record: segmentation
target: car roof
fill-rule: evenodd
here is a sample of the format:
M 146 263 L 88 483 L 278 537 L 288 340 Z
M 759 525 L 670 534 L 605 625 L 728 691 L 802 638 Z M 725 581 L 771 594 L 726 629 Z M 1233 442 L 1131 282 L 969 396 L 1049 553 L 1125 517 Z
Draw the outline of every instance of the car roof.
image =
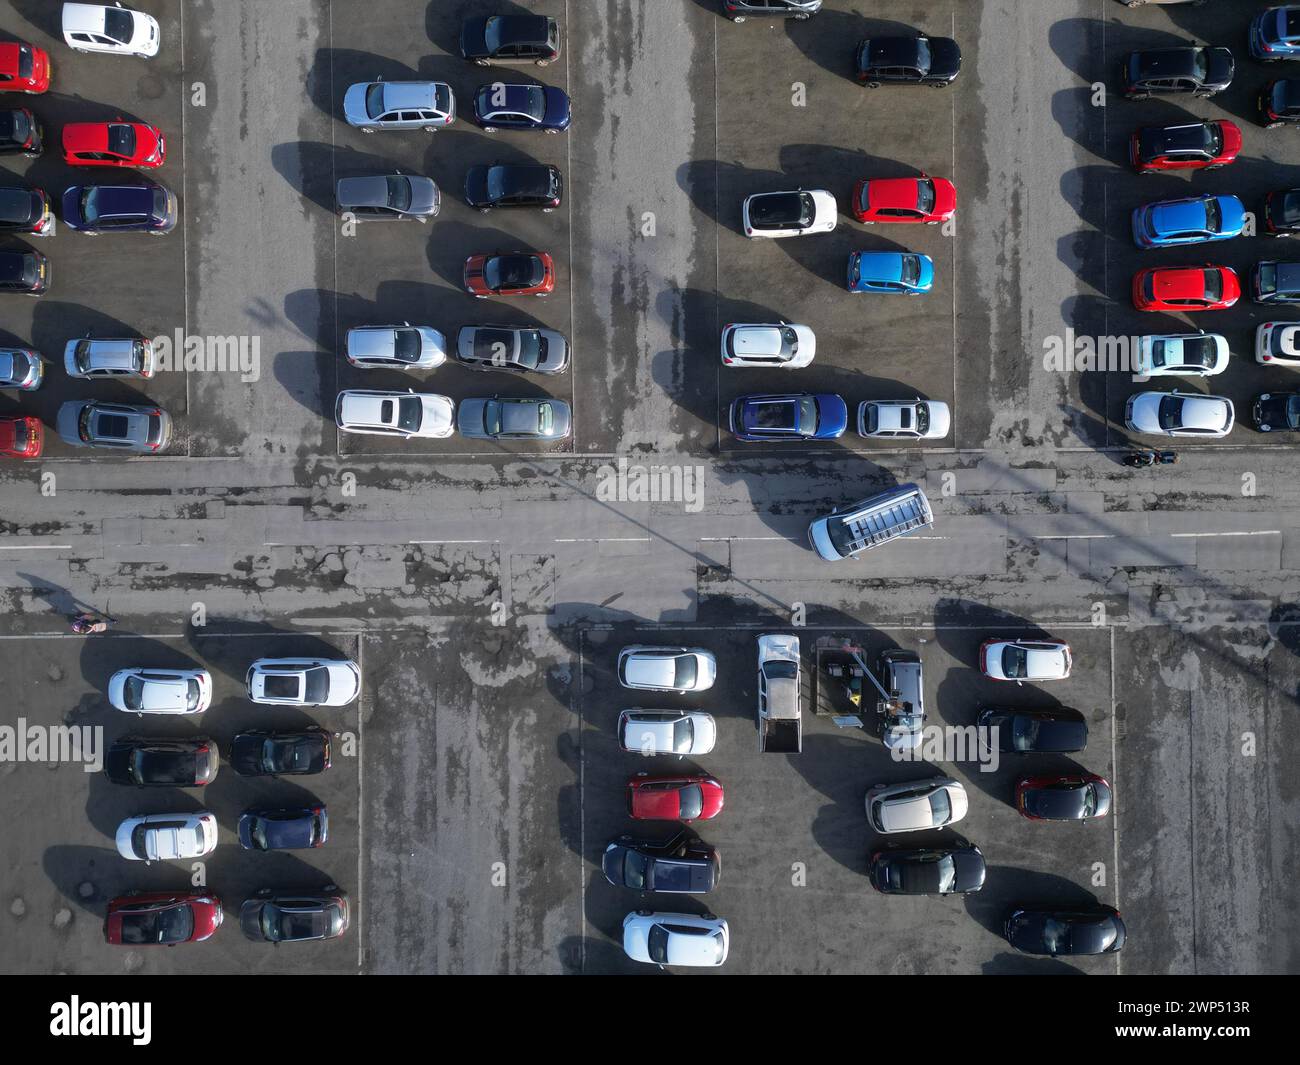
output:
M 142 710 L 157 712 L 177 711 L 187 708 L 188 678 L 182 677 L 163 677 L 151 670 L 141 670 L 136 673 L 144 683 L 142 694 Z
M 429 109 L 435 107 L 437 83 L 432 81 L 404 81 L 402 82 L 382 82 L 384 110 L 419 109 Z
M 351 204 L 369 206 L 388 206 L 388 175 L 368 175 L 343 178 L 339 180 L 337 190 L 338 199 Z
M 1132 54 L 1132 59 L 1136 66 L 1139 76 L 1146 78 L 1189 77 L 1195 74 L 1197 56 L 1201 49 L 1193 45 L 1169 48 L 1137 51 Z
M 105 5 L 95 5 L 80 3 L 64 3 L 62 14 L 62 27 L 64 31 L 72 31 L 102 33 L 106 25 Z
M 1218 431 L 1223 429 L 1226 417 L 1226 403 L 1221 397 L 1205 396 L 1179 395 L 1182 401 L 1180 411 L 1180 424 L 1184 427 L 1203 428 Z

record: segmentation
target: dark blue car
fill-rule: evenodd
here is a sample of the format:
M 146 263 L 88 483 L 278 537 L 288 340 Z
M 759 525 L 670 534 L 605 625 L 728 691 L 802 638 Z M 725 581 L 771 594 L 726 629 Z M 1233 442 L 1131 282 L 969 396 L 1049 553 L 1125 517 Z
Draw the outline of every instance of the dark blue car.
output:
M 564 91 L 555 87 L 532 84 L 505 84 L 497 82 L 481 87 L 474 97 L 473 116 L 476 123 L 489 133 L 499 130 L 539 130 L 554 134 L 568 129 L 571 119 L 570 99 Z
M 1270 8 L 1258 13 L 1252 21 L 1249 33 L 1249 49 L 1252 57 L 1263 62 L 1300 58 L 1300 5 L 1287 5 Z
M 764 394 L 738 397 L 732 404 L 730 415 L 730 429 L 739 440 L 750 441 L 834 439 L 842 435 L 847 425 L 847 406 L 840 396 L 832 394 Z
M 242 814 L 238 823 L 238 836 L 242 848 L 261 851 L 317 848 L 322 846 L 328 838 L 328 814 L 325 805 L 319 804 L 311 807 L 284 809 L 249 809 Z
M 65 190 L 62 201 L 64 220 L 73 229 L 88 233 L 99 233 L 121 231 L 143 231 L 158 235 L 171 231 L 177 222 L 177 199 L 174 193 L 160 185 L 151 183 L 124 185 L 76 185 Z

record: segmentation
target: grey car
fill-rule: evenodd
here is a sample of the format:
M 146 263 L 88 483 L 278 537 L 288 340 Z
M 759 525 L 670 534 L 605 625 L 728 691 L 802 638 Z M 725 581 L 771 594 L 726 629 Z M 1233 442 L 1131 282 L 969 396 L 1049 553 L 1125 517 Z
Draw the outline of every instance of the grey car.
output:
M 923 688 L 923 672 L 920 657 L 913 651 L 894 648 L 881 653 L 878 665 L 883 687 L 892 694 L 896 693 L 896 699 L 901 704 L 897 713 L 886 716 L 883 722 L 883 742 L 888 749 L 913 749 L 920 745 L 925 715 Z
M 463 326 L 458 333 L 456 355 L 457 360 L 473 369 L 557 374 L 567 370 L 569 359 L 569 346 L 563 334 L 544 328 L 524 328 L 496 325 Z
M 436 81 L 406 81 L 388 82 L 380 81 L 353 84 L 346 91 L 343 104 L 345 120 L 351 125 L 367 133 L 381 130 L 423 129 L 431 133 L 452 123 L 455 117 L 455 100 L 450 84 Z
M 464 437 L 478 439 L 523 440 L 562 440 L 569 435 L 571 427 L 571 413 L 568 404 L 562 401 L 548 398 L 532 399 L 494 396 L 486 399 L 465 399 L 461 401 L 457 415 L 457 429 Z
M 151 378 L 155 372 L 155 356 L 151 341 L 139 338 L 112 339 L 88 337 L 70 341 L 65 345 L 64 358 L 65 369 L 69 376 L 81 378 L 124 377 Z
M 723 13 L 735 23 L 743 23 L 747 18 L 789 18 L 804 20 L 822 9 L 823 0 L 722 0 Z
M 0 389 L 15 389 L 25 391 L 31 391 L 39 388 L 43 380 L 43 362 L 38 353 L 31 349 L 11 348 L 0 348 Z
M 345 357 L 350 364 L 359 368 L 432 369 L 443 364 L 446 359 L 446 343 L 444 335 L 431 327 L 404 322 L 400 325 L 355 327 L 348 330 L 345 343 Z
M 440 193 L 434 182 L 428 177 L 398 174 L 354 177 L 340 179 L 337 186 L 337 205 L 340 214 L 350 214 L 360 221 L 397 221 L 414 219 L 422 223 L 438 214 L 440 207 Z
M 170 416 L 159 407 L 108 403 L 97 401 L 70 401 L 62 405 L 58 411 L 56 424 L 59 435 L 69 445 L 80 447 L 103 447 L 152 454 L 165 449 L 170 441 L 172 422 Z

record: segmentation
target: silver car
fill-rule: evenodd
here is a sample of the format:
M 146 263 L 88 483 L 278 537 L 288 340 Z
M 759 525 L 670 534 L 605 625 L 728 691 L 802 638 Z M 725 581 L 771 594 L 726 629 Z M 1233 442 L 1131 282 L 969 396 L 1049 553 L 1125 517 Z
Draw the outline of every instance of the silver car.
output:
M 967 795 L 962 783 L 950 778 L 932 778 L 891 785 L 881 785 L 868 790 L 865 801 L 867 818 L 876 831 L 885 834 L 908 832 L 940 828 L 963 820 L 968 810 Z
M 622 711 L 618 723 L 618 736 L 620 747 L 626 751 L 645 755 L 662 754 L 682 756 L 707 754 L 713 750 L 716 740 L 716 725 L 712 716 L 706 713 L 695 711 L 630 708 Z
M 335 416 L 338 429 L 348 433 L 405 437 L 444 438 L 452 434 L 454 426 L 455 404 L 449 397 L 437 394 L 417 394 L 413 391 L 345 390 L 337 395 Z
M 155 354 L 151 341 L 144 339 L 98 339 L 84 338 L 70 341 L 65 345 L 64 358 L 65 369 L 69 376 L 81 378 L 123 377 L 152 378 L 155 372 Z
M 39 388 L 43 380 L 43 362 L 37 352 L 31 349 L 11 348 L 0 348 L 0 389 L 13 389 L 29 391 Z
M 170 416 L 159 407 L 108 403 L 96 401 L 70 401 L 62 405 L 57 413 L 56 428 L 61 438 L 71 446 L 112 448 L 151 454 L 165 449 L 170 441 L 172 422 Z
M 568 368 L 569 348 L 566 338 L 556 331 L 543 328 L 523 328 L 493 325 L 474 325 L 460 328 L 457 339 L 456 359 L 472 369 L 559 374 Z
M 352 215 L 357 221 L 398 221 L 414 219 L 422 223 L 437 215 L 440 209 L 440 191 L 432 180 L 426 177 L 398 173 L 390 175 L 376 175 L 343 178 L 338 181 L 336 194 L 338 213 Z
M 118 671 L 110 677 L 108 685 L 108 700 L 115 709 L 128 713 L 145 714 L 189 715 L 203 713 L 211 703 L 213 689 L 211 675 L 204 669 L 191 669 L 130 668 Z
M 441 332 L 428 326 L 413 326 L 407 321 L 399 325 L 354 327 L 347 332 L 345 342 L 345 356 L 349 364 L 359 368 L 433 369 L 446 362 L 446 338 Z
M 711 688 L 716 678 L 716 658 L 710 651 L 697 648 L 632 645 L 622 649 L 619 655 L 617 669 L 619 682 L 626 688 L 682 693 L 705 691 Z
M 475 439 L 521 440 L 553 441 L 567 438 L 571 430 L 571 413 L 569 405 L 561 400 L 545 398 L 541 399 L 494 396 L 486 399 L 472 398 L 461 400 L 457 420 L 457 430 L 465 437 Z
M 353 84 L 346 90 L 343 105 L 345 119 L 348 123 L 366 133 L 382 130 L 423 129 L 431 133 L 453 123 L 456 113 L 454 93 L 447 83 L 435 81 L 405 81 L 389 82 L 379 81 Z

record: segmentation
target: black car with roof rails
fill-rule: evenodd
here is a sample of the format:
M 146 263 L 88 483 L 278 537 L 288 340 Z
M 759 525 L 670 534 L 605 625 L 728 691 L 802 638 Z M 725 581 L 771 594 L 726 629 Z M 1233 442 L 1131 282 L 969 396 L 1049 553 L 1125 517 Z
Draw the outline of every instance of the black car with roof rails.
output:
M 310 807 L 253 809 L 244 811 L 239 819 L 237 830 L 241 848 L 262 851 L 318 848 L 328 840 L 328 812 L 324 805 L 319 803 Z
M 823 5 L 823 0 L 722 0 L 722 12 L 735 23 L 743 23 L 748 18 L 788 18 L 798 20 L 806 20 L 812 15 L 820 11 Z
M 1261 122 L 1267 128 L 1276 128 L 1286 125 L 1300 124 L 1300 79 L 1278 79 L 1268 83 L 1261 92 L 1258 101 Z
M 1123 96 L 1132 99 L 1143 99 L 1155 94 L 1189 94 L 1197 96 L 1211 96 L 1227 88 L 1232 80 L 1235 68 L 1233 56 L 1229 48 L 1189 45 L 1177 47 L 1130 52 L 1121 67 L 1120 77 Z
M 885 894 L 916 895 L 938 895 L 972 893 L 982 890 L 986 876 L 985 861 L 979 848 L 962 837 L 954 837 L 951 843 L 920 848 L 903 845 L 892 845 L 873 852 L 869 861 L 868 874 L 873 887 Z
M 705 894 L 717 887 L 720 875 L 720 858 L 715 848 L 683 831 L 666 842 L 639 840 L 625 834 L 608 844 L 602 860 L 602 869 L 606 879 L 612 885 L 647 892 Z
M 924 84 L 936 87 L 947 86 L 958 76 L 961 66 L 961 52 L 957 42 L 949 38 L 917 36 L 887 36 L 864 39 L 859 44 L 855 58 L 855 78 L 872 89 L 885 84 Z
M 460 39 L 461 56 L 482 66 L 491 63 L 533 62 L 542 67 L 551 63 L 560 55 L 559 26 L 557 20 L 548 16 L 521 14 L 517 15 L 497 15 L 468 19 L 463 23 Z
M 0 187 L 0 231 L 42 236 L 50 235 L 54 228 L 54 217 L 47 194 L 41 188 L 24 186 L 5 185 Z
M 1126 942 L 1126 928 L 1119 912 L 1108 905 L 1073 910 L 1018 908 L 1009 915 L 1004 926 L 1004 936 L 1016 950 L 1029 954 L 1055 956 L 1083 956 L 1119 952 Z
M 1027 709 L 1000 707 L 985 707 L 979 712 L 976 723 L 984 735 L 983 743 L 990 746 L 993 741 L 992 730 L 996 729 L 997 750 L 1006 753 L 1068 753 L 1084 750 L 1087 744 L 1088 730 L 1086 719 L 1080 712 L 1070 707 L 1059 706 L 1051 708 Z
M 0 250 L 0 291 L 8 291 L 37 296 L 47 291 L 51 274 L 49 263 L 45 256 L 35 251 L 16 249 Z
M 1251 277 L 1252 298 L 1254 302 L 1266 304 L 1277 303 L 1293 304 L 1300 303 L 1300 262 L 1290 261 L 1261 261 L 1253 267 Z
M 1262 234 L 1271 237 L 1290 237 L 1300 233 L 1300 188 L 1293 188 L 1272 191 L 1267 194 L 1264 201 Z
M 252 730 L 239 733 L 233 738 L 230 760 L 236 773 L 247 776 L 308 775 L 320 773 L 331 767 L 331 745 L 329 732 L 317 725 L 300 730 L 290 731 Z
M 43 134 L 39 123 L 31 111 L 25 108 L 0 110 L 0 154 L 20 153 L 32 156 L 39 155 L 43 148 Z
M 465 196 L 467 204 L 482 211 L 503 207 L 537 207 L 550 212 L 562 202 L 563 183 L 560 171 L 556 166 L 537 164 L 513 164 L 496 163 L 471 167 L 465 179 Z

